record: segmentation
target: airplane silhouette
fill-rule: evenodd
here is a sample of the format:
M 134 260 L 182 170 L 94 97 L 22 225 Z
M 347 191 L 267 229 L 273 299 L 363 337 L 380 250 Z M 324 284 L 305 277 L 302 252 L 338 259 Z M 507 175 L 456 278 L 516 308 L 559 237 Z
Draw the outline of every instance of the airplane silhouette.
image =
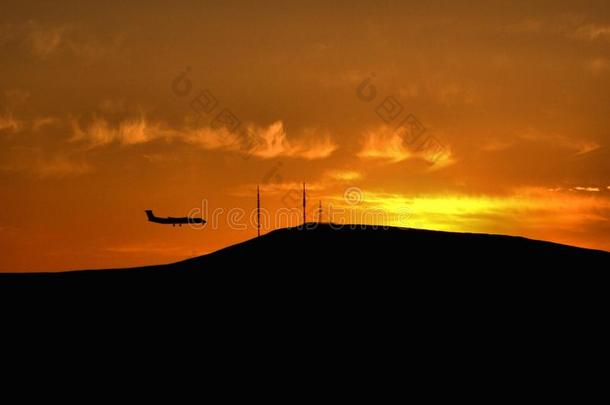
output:
M 177 225 L 182 226 L 182 224 L 203 224 L 207 222 L 201 218 L 185 217 L 170 217 L 164 218 L 155 216 L 152 210 L 145 210 L 148 218 L 148 221 L 161 224 L 170 224 L 174 226 Z

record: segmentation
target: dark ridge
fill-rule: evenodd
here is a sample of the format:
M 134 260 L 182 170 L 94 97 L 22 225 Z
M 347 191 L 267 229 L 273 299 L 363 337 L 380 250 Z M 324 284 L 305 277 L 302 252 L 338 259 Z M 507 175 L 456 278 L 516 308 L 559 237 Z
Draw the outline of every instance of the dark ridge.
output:
M 406 274 L 440 272 L 464 272 L 468 270 L 482 270 L 492 273 L 501 272 L 504 266 L 512 266 L 511 271 L 527 270 L 531 273 L 547 270 L 564 270 L 571 266 L 575 269 L 610 264 L 610 252 L 579 248 L 550 242 L 517 237 L 485 234 L 461 233 L 365 225 L 309 224 L 304 226 L 276 230 L 262 236 L 220 250 L 210 254 L 170 264 L 121 269 L 86 270 L 55 273 L 1 274 L 1 280 L 48 281 L 62 280 L 84 282 L 89 280 L 99 282 L 109 279 L 128 282 L 133 279 L 139 282 L 159 280 L 183 282 L 205 282 L 209 279 L 238 281 L 242 278 L 249 279 L 269 276 L 296 279 L 307 274 L 321 276 L 366 274 L 369 278 L 392 277 Z
M 154 318 L 160 314 L 183 319 L 220 316 L 225 322 L 248 313 L 249 322 L 261 315 L 292 319 L 296 316 L 314 317 L 332 324 L 347 317 L 358 324 L 360 317 L 377 322 L 404 322 L 405 316 L 422 318 L 423 323 L 435 323 L 450 316 L 455 323 L 466 313 L 476 313 L 488 319 L 516 311 L 531 323 L 547 316 L 545 308 L 552 307 L 555 314 L 574 313 L 574 308 L 602 308 L 605 282 L 599 282 L 610 263 L 610 253 L 517 237 L 367 226 L 343 226 L 327 224 L 308 224 L 304 227 L 281 229 L 210 254 L 170 264 L 127 269 L 74 271 L 61 273 L 0 274 L 0 287 L 3 298 L 11 297 L 11 308 L 35 304 L 35 311 L 44 311 L 49 304 L 68 303 L 59 313 L 81 307 L 89 308 L 88 313 L 106 314 L 110 309 L 116 318 Z

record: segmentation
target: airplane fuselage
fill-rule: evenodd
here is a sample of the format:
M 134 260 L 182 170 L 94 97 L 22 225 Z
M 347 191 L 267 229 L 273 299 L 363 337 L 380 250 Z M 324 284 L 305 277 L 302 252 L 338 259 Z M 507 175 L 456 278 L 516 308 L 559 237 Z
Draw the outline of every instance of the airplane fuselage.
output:
M 202 218 L 188 217 L 159 217 L 155 216 L 152 210 L 146 210 L 147 218 L 148 216 L 148 221 L 155 223 L 164 224 L 178 225 L 187 224 L 203 224 L 206 222 Z

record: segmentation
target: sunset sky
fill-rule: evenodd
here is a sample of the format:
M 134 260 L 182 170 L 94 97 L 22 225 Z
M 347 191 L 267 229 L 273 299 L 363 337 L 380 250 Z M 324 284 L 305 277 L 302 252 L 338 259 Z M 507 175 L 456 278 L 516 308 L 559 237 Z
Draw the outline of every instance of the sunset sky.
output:
M 270 213 L 264 231 L 287 225 L 274 220 L 279 210 L 298 207 L 301 182 L 307 182 L 311 220 L 321 199 L 324 221 L 380 223 L 419 228 L 518 235 L 610 251 L 610 1 L 350 1 L 316 2 L 254 1 L 104 2 L 7 0 L 0 7 L 0 271 L 47 271 L 159 264 L 207 253 L 257 235 L 248 217 L 256 205 L 256 186 L 260 184 L 263 207 Z M 210 222 L 200 230 L 147 223 L 144 209 L 153 209 L 158 216 L 201 215 Z

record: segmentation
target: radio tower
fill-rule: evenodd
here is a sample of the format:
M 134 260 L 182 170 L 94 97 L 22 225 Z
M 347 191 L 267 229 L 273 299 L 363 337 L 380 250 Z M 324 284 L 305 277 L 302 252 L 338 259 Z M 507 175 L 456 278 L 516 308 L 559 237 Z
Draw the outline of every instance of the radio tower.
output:
M 318 215 L 318 219 L 317 221 L 319 225 L 322 221 L 322 207 L 321 200 L 319 202 Z
M 260 194 L 259 187 L 257 184 L 257 237 L 260 237 Z
M 303 224 L 307 223 L 306 222 L 306 194 L 305 183 L 303 183 Z

